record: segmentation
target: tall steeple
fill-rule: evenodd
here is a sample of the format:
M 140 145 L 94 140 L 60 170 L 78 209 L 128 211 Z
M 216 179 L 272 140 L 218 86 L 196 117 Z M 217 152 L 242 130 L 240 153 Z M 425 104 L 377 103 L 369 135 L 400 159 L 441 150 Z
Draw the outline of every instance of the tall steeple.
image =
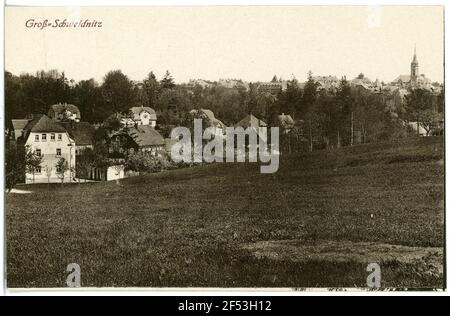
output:
M 410 78 L 411 84 L 412 84 L 416 85 L 419 74 L 419 65 L 416 54 L 416 46 L 415 44 L 414 50 L 414 54 L 413 59 L 411 63 L 411 74 Z

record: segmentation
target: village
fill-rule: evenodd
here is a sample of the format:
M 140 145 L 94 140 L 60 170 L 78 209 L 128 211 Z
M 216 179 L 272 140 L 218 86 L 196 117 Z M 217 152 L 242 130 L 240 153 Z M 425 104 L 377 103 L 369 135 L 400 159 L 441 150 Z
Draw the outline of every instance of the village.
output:
M 442 95 L 442 85 L 432 82 L 420 73 L 415 49 L 409 75 L 401 75 L 390 83 L 386 84 L 377 80 L 373 82 L 362 74 L 348 82 L 344 76 L 339 80 L 333 76 L 313 76 L 309 74 L 307 83 L 300 83 L 294 78 L 287 81 L 274 77 L 271 82 L 246 83 L 241 80 L 222 79 L 214 83 L 202 80 L 191 80 L 188 84 L 177 87 L 189 97 L 201 91 L 200 96 L 206 92 L 221 89 L 247 94 L 246 109 L 238 121 L 233 122 L 228 119 L 228 126 L 259 132 L 260 128 L 276 127 L 280 129 L 280 151 L 286 153 L 298 151 L 311 151 L 325 143 L 326 148 L 344 145 L 354 145 L 366 142 L 368 126 L 364 126 L 365 119 L 364 112 L 368 110 L 364 104 L 371 102 L 380 102 L 377 115 L 388 113 L 388 124 L 397 124 L 398 128 L 420 136 L 426 136 L 442 133 L 443 127 L 442 106 L 430 104 Z M 184 163 L 174 162 L 170 155 L 172 147 L 177 140 L 170 137 L 171 131 L 176 125 L 166 123 L 177 116 L 179 125 L 192 128 L 195 119 L 203 120 L 203 130 L 207 128 L 216 137 L 226 139 L 227 125 L 211 110 L 193 103 L 194 109 L 181 110 L 170 108 L 157 110 L 142 103 L 111 114 L 101 122 L 86 121 L 77 104 L 61 102 L 49 105 L 47 113 L 28 113 L 25 118 L 12 118 L 7 129 L 7 140 L 27 149 L 28 153 L 22 176 L 14 177 L 18 183 L 35 183 L 106 181 L 120 179 L 145 172 L 184 167 L 188 161 L 184 158 Z M 415 91 L 428 94 L 428 104 L 420 105 L 423 110 L 420 115 L 406 105 L 406 100 Z M 335 134 L 325 131 L 322 126 L 327 123 L 324 114 L 334 121 L 342 121 L 342 115 L 347 115 L 343 127 L 338 127 Z M 288 99 L 300 93 L 300 101 L 313 97 L 313 102 L 329 108 L 316 109 L 314 104 L 299 105 L 312 109 L 306 112 L 297 105 L 299 101 Z M 248 136 L 244 150 L 235 147 L 235 152 L 250 151 Z M 262 108 L 259 104 L 262 97 L 271 101 Z M 251 105 L 252 93 L 256 94 L 256 106 Z M 166 74 L 165 80 L 173 87 L 172 79 Z M 163 123 L 158 122 L 158 114 L 166 117 Z M 141 165 L 149 158 L 151 167 Z M 334 110 L 342 113 L 330 113 L 335 106 L 341 107 Z M 320 104 L 321 98 L 325 100 L 325 105 Z M 327 102 L 339 104 L 327 106 Z M 280 113 L 284 109 L 290 113 Z M 327 101 L 331 97 L 337 100 Z M 335 137 L 334 145 L 331 137 Z M 411 105 L 416 101 L 410 100 Z
M 442 290 L 446 287 L 445 198 L 445 130 L 444 7 L 434 6 L 227 6 L 45 7 L 7 6 L 5 12 L 4 131 L 5 266 L 7 291 L 22 293 L 32 288 L 41 290 L 65 288 L 169 291 L 183 289 L 250 291 L 301 291 Z M 211 312 L 218 309 L 243 310 L 246 304 L 233 301 L 210 308 L 210 301 L 182 299 L 172 309 Z M 247 310 L 254 309 L 256 301 L 249 301 Z
M 12 141 L 24 144 L 39 161 L 39 163 L 27 169 L 25 176 L 25 183 L 78 182 L 82 180 L 114 180 L 123 178 L 130 175 L 125 172 L 124 165 L 117 164 L 108 166 L 104 168 L 92 167 L 84 173 L 80 170 L 81 166 L 77 162 L 86 152 L 94 150 L 96 128 L 88 122 L 83 122 L 78 107 L 72 104 L 59 104 L 51 105 L 48 115 L 42 114 L 29 115 L 26 119 L 12 119 L 12 128 L 10 136 Z M 147 107 L 141 106 L 130 108 L 127 116 L 117 115 L 120 119 L 120 127 L 110 135 L 106 143 L 108 151 L 108 158 L 117 163 L 123 162 L 128 155 L 139 151 L 151 157 L 168 157 L 172 147 L 177 141 L 171 138 L 165 138 L 156 130 L 157 116 L 154 109 Z M 220 120 L 216 119 L 211 110 L 201 109 L 190 113 L 195 117 L 201 117 L 200 121 L 204 120 L 209 128 L 213 127 L 213 135 L 225 135 L 226 127 Z M 261 127 L 266 128 L 267 124 L 250 114 L 235 126 L 257 131 Z

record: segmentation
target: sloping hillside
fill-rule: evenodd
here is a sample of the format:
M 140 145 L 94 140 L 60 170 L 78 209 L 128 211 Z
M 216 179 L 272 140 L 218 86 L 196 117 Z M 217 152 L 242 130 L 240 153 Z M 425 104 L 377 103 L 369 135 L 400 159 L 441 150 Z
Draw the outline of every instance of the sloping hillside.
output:
M 259 164 L 213 164 L 125 179 L 118 182 L 60 185 L 28 185 L 19 188 L 33 191 L 32 194 L 7 194 L 7 279 L 9 287 L 46 287 L 65 286 L 66 266 L 73 261 L 81 266 L 82 286 L 121 286 L 174 287 L 194 286 L 255 287 L 307 287 L 366 286 L 366 265 L 375 259 L 382 267 L 382 286 L 409 287 L 442 287 L 442 252 L 444 228 L 444 190 L 443 139 L 430 137 L 399 142 L 362 145 L 331 151 L 321 151 L 281 158 L 280 170 L 274 174 L 259 174 Z

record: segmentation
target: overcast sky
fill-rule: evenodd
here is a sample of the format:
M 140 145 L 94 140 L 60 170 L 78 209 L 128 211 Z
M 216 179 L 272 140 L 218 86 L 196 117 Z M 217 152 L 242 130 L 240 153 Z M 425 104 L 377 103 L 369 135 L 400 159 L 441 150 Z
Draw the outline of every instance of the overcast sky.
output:
M 442 82 L 444 69 L 443 8 L 438 6 L 338 7 L 325 6 L 294 7 L 157 7 L 73 8 L 39 8 L 7 7 L 5 23 L 5 69 L 17 74 L 45 69 L 57 69 L 65 72 L 67 77 L 77 80 L 94 78 L 100 82 L 107 71 L 119 68 L 133 80 L 142 80 L 151 69 L 160 78 L 168 68 L 177 83 L 186 82 L 191 78 L 200 78 L 214 80 L 221 78 L 241 78 L 246 81 L 269 81 L 274 74 L 288 80 L 294 74 L 299 81 L 304 81 L 309 69 L 316 75 L 333 75 L 353 78 L 361 72 L 373 80 L 377 78 L 389 82 L 400 74 L 409 74 L 415 43 L 419 65 L 419 70 L 432 80 Z M 63 19 L 73 20 L 86 19 L 102 21 L 102 28 L 47 28 L 43 30 L 25 27 L 26 20 L 33 19 L 37 21 Z

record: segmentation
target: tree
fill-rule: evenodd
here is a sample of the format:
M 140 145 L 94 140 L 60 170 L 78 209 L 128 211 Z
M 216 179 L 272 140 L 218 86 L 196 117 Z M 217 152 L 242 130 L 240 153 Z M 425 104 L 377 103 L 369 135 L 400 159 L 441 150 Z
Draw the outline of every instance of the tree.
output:
M 301 106 L 297 110 L 305 119 L 307 123 L 309 132 L 308 134 L 310 151 L 313 151 L 313 135 L 320 134 L 319 129 L 320 129 L 323 118 L 316 104 L 318 92 L 317 93 L 318 83 L 313 79 L 311 70 L 308 73 L 308 79 L 304 87 L 303 92 L 301 99 Z
M 84 178 L 86 183 L 86 179 L 90 177 L 89 176 L 91 170 L 95 165 L 95 155 L 93 150 L 89 148 L 86 148 L 82 153 L 82 154 L 77 156 L 76 163 L 76 169 L 78 177 L 79 178 Z
M 23 146 L 18 146 L 15 142 L 11 142 L 6 145 L 5 151 L 5 168 L 6 184 L 7 192 L 10 192 L 18 182 L 24 181 L 25 170 L 26 168 L 26 156 L 25 151 Z
M 412 89 L 409 94 L 405 96 L 406 119 L 410 121 L 415 121 L 417 125 L 417 134 L 419 137 L 419 126 L 421 126 L 426 130 L 428 135 L 432 128 L 437 125 L 439 117 L 437 114 L 438 112 L 438 107 L 435 98 L 430 91 L 423 89 Z
M 22 117 L 29 113 L 47 113 L 49 105 L 61 102 L 72 102 L 71 93 L 71 88 L 69 80 L 65 76 L 65 74 L 54 70 L 48 71 L 39 71 L 34 74 L 22 74 L 18 76 L 13 75 L 9 72 L 5 72 L 5 114 L 8 119 Z
M 136 91 L 131 80 L 127 76 L 123 74 L 121 70 L 115 70 L 107 73 L 104 79 L 104 81 L 101 87 L 101 90 L 104 102 L 103 109 L 103 113 L 104 117 L 117 112 L 125 112 L 136 102 L 137 98 Z
M 318 92 L 317 93 L 318 83 L 313 79 L 312 74 L 310 70 L 308 73 L 308 79 L 304 87 L 302 96 L 301 100 L 302 104 L 303 112 L 304 113 L 308 112 L 309 108 L 314 104 L 317 98 Z
M 286 90 L 279 93 L 277 101 L 279 110 L 282 113 L 288 113 L 295 119 L 300 113 L 301 99 L 302 95 L 301 90 L 299 87 L 298 82 L 295 78 L 293 78 L 287 82 Z
M 147 77 L 143 80 L 141 87 L 140 94 L 141 103 L 145 106 L 151 107 L 154 108 L 158 100 L 160 85 L 153 72 L 150 72 Z
M 50 182 L 50 180 L 52 172 L 53 169 L 48 165 L 46 165 L 45 170 L 46 175 L 48 180 L 48 185 Z
M 341 145 L 352 144 L 353 139 L 352 130 L 352 126 L 351 128 L 353 122 L 352 118 L 353 114 L 353 102 L 351 93 L 351 89 L 349 84 L 345 77 L 343 77 L 340 82 L 336 96 L 337 109 L 336 118 L 335 116 L 337 131 L 336 129 L 337 137 L 337 147 L 340 147 Z M 341 141 L 344 140 L 344 143 Z
M 63 186 L 65 175 L 65 173 L 69 170 L 70 170 L 69 166 L 65 158 L 61 157 L 57 162 L 55 166 L 56 167 L 56 171 L 58 176 L 61 180 L 61 186 Z
M 41 167 L 41 163 L 44 161 L 43 156 L 37 154 L 30 149 L 30 147 L 26 146 L 25 149 L 25 161 L 26 169 L 27 173 L 31 173 L 33 176 L 33 184 L 35 181 L 35 174 Z
M 426 132 L 426 136 L 429 136 L 432 131 L 437 129 L 438 127 L 439 122 L 442 116 L 438 111 L 432 108 L 422 111 L 421 116 L 421 121 L 420 125 L 424 128 Z
M 314 146 L 314 140 L 323 136 L 325 132 L 324 129 L 326 122 L 326 117 L 324 113 L 320 111 L 320 109 L 317 103 L 313 103 L 315 104 L 310 105 L 307 112 L 304 117 L 305 126 L 306 132 L 307 137 L 309 141 L 309 151 L 313 152 Z
M 163 78 L 160 83 L 162 89 L 172 89 L 176 86 L 175 85 L 174 81 L 171 75 L 167 69 L 166 72 Z
M 74 87 L 72 92 L 73 96 L 74 103 L 78 106 L 81 113 L 83 121 L 94 122 L 101 122 L 107 117 L 103 115 L 102 110 L 103 99 L 102 98 L 102 92 L 97 82 L 93 78 L 88 80 L 83 80 L 77 83 Z

